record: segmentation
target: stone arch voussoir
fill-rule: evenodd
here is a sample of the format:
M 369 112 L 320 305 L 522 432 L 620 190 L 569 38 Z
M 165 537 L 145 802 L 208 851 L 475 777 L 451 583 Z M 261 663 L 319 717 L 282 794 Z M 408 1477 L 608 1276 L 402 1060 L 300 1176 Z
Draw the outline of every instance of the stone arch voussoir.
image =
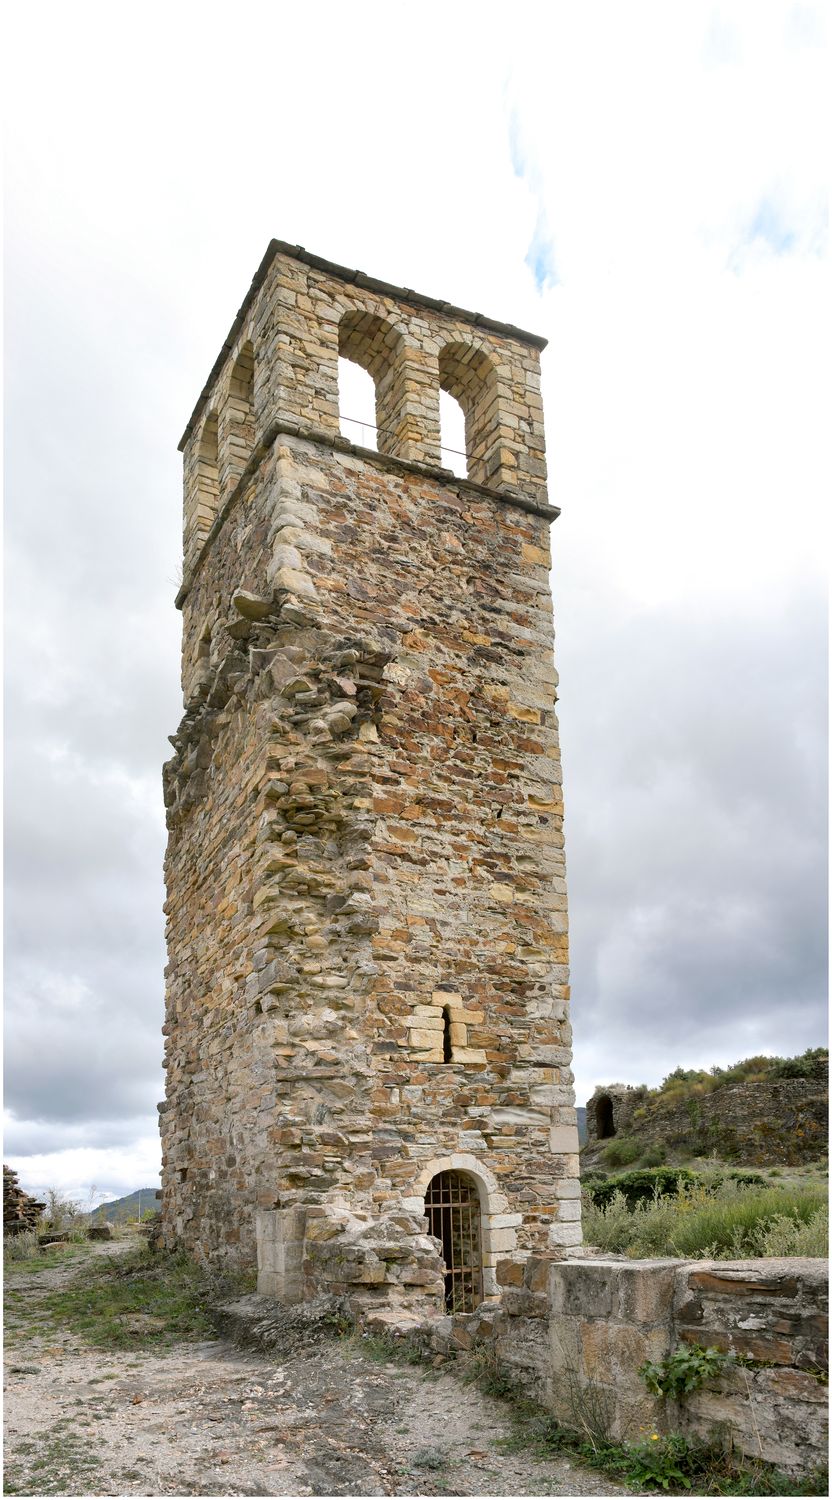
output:
M 468 1174 L 475 1181 L 480 1199 L 482 1254 L 483 1290 L 486 1298 L 497 1297 L 496 1262 L 516 1250 L 516 1227 L 521 1223 L 521 1215 L 510 1213 L 508 1201 L 501 1189 L 497 1178 L 487 1165 L 471 1153 L 453 1152 L 432 1159 L 421 1168 L 413 1183 L 413 1196 L 408 1198 L 404 1206 L 413 1212 L 423 1213 L 425 1193 L 431 1180 L 441 1172 L 456 1171 Z

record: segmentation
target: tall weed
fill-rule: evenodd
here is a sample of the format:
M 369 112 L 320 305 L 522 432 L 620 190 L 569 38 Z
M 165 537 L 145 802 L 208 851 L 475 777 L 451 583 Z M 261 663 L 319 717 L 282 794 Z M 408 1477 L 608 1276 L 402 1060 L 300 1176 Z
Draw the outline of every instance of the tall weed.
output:
M 17 1234 L 9 1234 L 4 1236 L 3 1243 L 3 1257 L 5 1262 L 11 1262 L 27 1260 L 35 1256 L 38 1251 L 38 1235 L 36 1230 L 24 1230 Z
M 744 1187 L 728 1182 L 713 1190 L 702 1184 L 684 1186 L 678 1194 L 636 1204 L 631 1210 L 622 1194 L 616 1193 L 605 1207 L 596 1207 L 591 1201 L 583 1205 L 584 1240 L 602 1250 L 637 1257 L 678 1256 L 684 1258 L 752 1258 L 767 1255 L 825 1255 L 827 1251 L 826 1214 L 827 1193 L 821 1186 Z

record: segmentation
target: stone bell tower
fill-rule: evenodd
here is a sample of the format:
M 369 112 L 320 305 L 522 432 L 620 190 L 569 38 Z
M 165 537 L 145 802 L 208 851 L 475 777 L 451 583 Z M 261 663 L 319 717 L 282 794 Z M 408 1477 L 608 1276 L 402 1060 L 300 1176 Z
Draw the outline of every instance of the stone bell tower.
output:
M 164 1150 L 163 1221 L 166 1240 L 209 1259 L 259 1265 L 259 1288 L 293 1300 L 328 1288 L 358 1299 L 468 1308 L 494 1292 L 498 1257 L 580 1244 L 578 1164 L 568 1016 L 567 920 L 548 538 L 557 511 L 547 503 L 538 337 L 272 241 L 184 431 L 183 716 L 164 775 L 168 828 L 167 1100 L 160 1108 Z M 338 356 L 359 363 L 375 380 L 378 451 L 352 445 L 339 434 Z M 450 391 L 465 411 L 468 479 L 440 467 L 439 390 Z

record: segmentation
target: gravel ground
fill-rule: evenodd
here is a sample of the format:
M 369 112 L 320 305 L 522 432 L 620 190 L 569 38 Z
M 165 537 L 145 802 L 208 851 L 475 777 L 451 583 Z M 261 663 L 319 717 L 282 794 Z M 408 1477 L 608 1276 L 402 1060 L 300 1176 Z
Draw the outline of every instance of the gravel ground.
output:
M 543 1460 L 501 1450 L 500 1441 L 512 1433 L 506 1406 L 444 1372 L 370 1361 L 350 1339 L 323 1339 L 271 1357 L 240 1350 L 222 1339 L 152 1352 L 91 1352 L 73 1333 L 45 1327 L 5 1353 L 6 1495 L 206 1496 L 409 1495 L 489 1496 L 622 1494 L 627 1492 L 565 1459 Z M 16 1327 L 37 1325 L 39 1295 L 85 1273 L 83 1260 L 33 1274 L 10 1268 L 8 1286 L 27 1295 L 14 1300 L 5 1324 L 13 1339 Z M 87 1253 L 112 1253 L 114 1246 L 102 1244 Z

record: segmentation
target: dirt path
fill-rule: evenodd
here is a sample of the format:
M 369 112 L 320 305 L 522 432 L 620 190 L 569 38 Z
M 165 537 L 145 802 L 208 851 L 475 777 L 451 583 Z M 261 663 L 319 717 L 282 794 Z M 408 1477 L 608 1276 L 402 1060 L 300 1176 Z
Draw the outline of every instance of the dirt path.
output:
M 457 1495 L 461 1496 L 622 1494 L 622 1489 L 564 1459 L 540 1461 L 500 1446 L 513 1433 L 506 1406 L 447 1374 L 366 1359 L 355 1342 L 335 1339 L 273 1358 L 244 1352 L 223 1341 L 178 1345 L 162 1352 L 96 1352 L 84 1347 L 75 1335 L 48 1325 L 5 1353 L 6 1495 Z M 43 1294 L 84 1273 L 81 1263 L 26 1274 L 12 1269 L 7 1281 L 12 1295 L 6 1325 L 10 1336 L 37 1323 Z M 94 1248 L 112 1254 L 112 1245 Z

